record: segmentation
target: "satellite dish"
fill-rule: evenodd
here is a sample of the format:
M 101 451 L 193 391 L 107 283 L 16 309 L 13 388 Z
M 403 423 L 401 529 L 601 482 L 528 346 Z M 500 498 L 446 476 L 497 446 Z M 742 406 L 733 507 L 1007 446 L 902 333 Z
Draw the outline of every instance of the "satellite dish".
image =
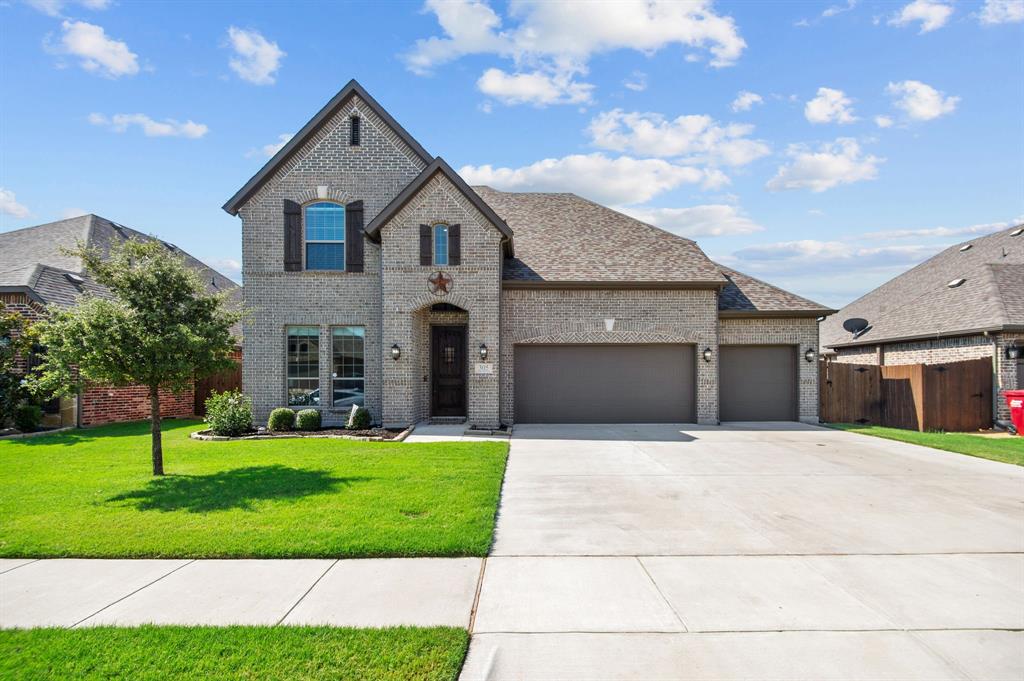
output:
M 862 331 L 868 327 L 868 323 L 867 320 L 860 318 L 851 318 L 843 321 L 843 328 L 849 333 L 856 334 Z

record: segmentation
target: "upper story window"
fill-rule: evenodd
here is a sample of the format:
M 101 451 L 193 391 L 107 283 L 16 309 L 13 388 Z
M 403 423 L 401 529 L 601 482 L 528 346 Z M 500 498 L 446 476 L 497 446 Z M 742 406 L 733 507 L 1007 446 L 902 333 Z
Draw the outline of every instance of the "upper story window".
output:
M 361 139 L 361 119 L 357 116 L 352 116 L 350 119 L 350 146 L 359 146 Z
M 304 210 L 305 254 L 307 270 L 345 270 L 345 207 L 339 204 L 328 202 L 317 202 L 306 206 Z
M 433 261 L 435 265 L 449 265 L 449 227 L 445 224 L 438 224 L 433 226 Z

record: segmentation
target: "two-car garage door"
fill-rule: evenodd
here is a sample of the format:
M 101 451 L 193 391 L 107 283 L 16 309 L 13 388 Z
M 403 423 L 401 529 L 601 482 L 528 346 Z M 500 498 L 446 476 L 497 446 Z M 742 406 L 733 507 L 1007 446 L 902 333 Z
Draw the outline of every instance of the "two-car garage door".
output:
M 515 347 L 514 364 L 515 421 L 519 423 L 680 423 L 696 421 L 695 392 L 695 349 L 693 345 L 671 344 L 577 344 L 559 345 L 520 345 Z M 793 346 L 723 346 L 719 347 L 720 419 L 726 421 L 796 420 L 797 416 L 797 348 Z
M 695 421 L 694 376 L 694 346 L 672 344 L 650 345 L 615 344 L 609 345 L 587 344 L 583 345 L 520 345 L 515 348 L 514 375 L 515 421 L 521 423 L 671 423 Z

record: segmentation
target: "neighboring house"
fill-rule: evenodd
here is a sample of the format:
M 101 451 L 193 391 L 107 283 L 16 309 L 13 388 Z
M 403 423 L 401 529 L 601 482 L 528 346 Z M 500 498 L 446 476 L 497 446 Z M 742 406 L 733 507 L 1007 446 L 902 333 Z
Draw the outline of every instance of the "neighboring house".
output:
M 90 278 L 79 258 L 65 254 L 61 249 L 74 249 L 79 242 L 106 253 L 112 244 L 128 239 L 149 240 L 155 238 L 91 214 L 0 234 L 0 301 L 9 309 L 19 312 L 30 321 L 46 317 L 46 305 L 73 306 L 81 295 L 108 296 L 108 291 Z M 89 386 L 78 396 L 55 400 L 45 405 L 46 421 L 52 424 L 85 426 L 120 421 L 141 420 L 150 417 L 148 389 L 143 386 L 119 387 Z M 230 291 L 232 297 L 241 300 L 238 285 L 172 244 L 162 242 L 166 248 L 181 254 L 187 264 L 198 272 L 210 291 Z M 194 412 L 194 397 L 191 391 L 180 393 L 162 393 L 161 404 L 163 416 L 188 416 Z M 242 337 L 240 327 L 235 336 Z
M 831 349 L 836 362 L 885 365 L 930 364 L 985 358 L 993 361 L 995 407 L 998 418 L 1007 419 L 1009 414 L 1002 392 L 1024 387 L 1024 373 L 1019 348 L 1024 345 L 1024 229 L 1022 225 L 947 248 L 939 254 L 863 296 L 824 321 L 821 326 L 822 345 Z M 851 319 L 864 319 L 868 326 L 858 334 L 844 330 L 843 323 Z
M 506 193 L 487 187 L 470 188 L 442 159 L 433 157 L 353 80 L 289 141 L 223 208 L 242 219 L 246 320 L 243 383 L 260 421 L 280 405 L 320 408 L 327 424 L 341 421 L 354 403 L 367 406 L 375 422 L 397 427 L 426 418 L 464 420 L 483 429 L 516 422 L 716 422 L 720 420 L 817 420 L 817 317 L 831 310 L 713 263 L 696 244 L 569 193 Z

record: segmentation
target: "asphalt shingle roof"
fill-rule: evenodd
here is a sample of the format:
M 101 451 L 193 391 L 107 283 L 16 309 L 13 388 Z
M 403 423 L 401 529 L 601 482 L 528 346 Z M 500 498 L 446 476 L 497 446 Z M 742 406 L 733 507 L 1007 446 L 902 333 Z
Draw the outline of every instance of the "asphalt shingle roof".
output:
M 113 244 L 130 238 L 149 241 L 157 239 L 95 215 L 90 214 L 0 234 L 0 289 L 25 287 L 31 289 L 44 303 L 71 307 L 83 293 L 104 297 L 108 295 L 107 289 L 92 280 L 79 258 L 62 253 L 62 248 L 73 248 L 80 242 L 107 254 Z M 191 255 L 165 242 L 161 242 L 183 256 L 186 264 L 197 271 L 210 292 L 229 292 L 229 299 L 236 305 L 241 305 L 241 288 L 234 282 Z M 235 328 L 235 336 L 241 338 L 241 328 Z M 74 281 L 76 275 L 82 282 Z
M 832 312 L 828 308 L 764 282 L 713 262 L 694 241 L 676 235 L 570 193 L 532 193 L 502 192 L 486 186 L 472 188 L 514 231 L 515 257 L 505 260 L 503 281 L 528 284 L 559 283 L 600 283 L 636 285 L 652 284 L 720 286 L 719 310 L 727 313 L 756 315 L 760 313 L 818 315 Z
M 963 335 L 982 331 L 1024 327 L 1024 234 L 1012 236 L 1019 226 L 946 248 L 930 259 L 886 283 L 845 307 L 821 324 L 822 345 L 830 347 L 868 344 L 934 337 Z M 852 318 L 864 318 L 871 327 L 856 338 L 842 328 L 843 321 Z M 951 288 L 948 283 L 964 278 L 963 284 Z
M 501 192 L 485 186 L 472 188 L 514 231 L 515 257 L 506 260 L 503 277 L 505 281 L 530 282 L 655 282 L 724 285 L 726 280 L 717 267 L 693 241 L 679 237 L 570 193 L 523 193 Z

